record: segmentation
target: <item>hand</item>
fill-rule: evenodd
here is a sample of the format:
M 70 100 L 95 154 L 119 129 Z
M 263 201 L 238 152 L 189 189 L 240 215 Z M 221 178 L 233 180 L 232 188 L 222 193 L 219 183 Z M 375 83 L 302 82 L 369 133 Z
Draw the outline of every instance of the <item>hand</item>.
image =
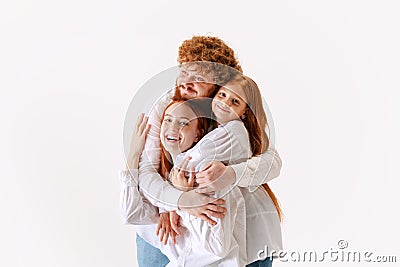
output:
M 170 221 L 171 227 L 175 233 L 179 236 L 181 236 L 181 232 L 179 231 L 180 221 L 181 217 L 175 212 L 177 211 L 172 211 L 169 213 L 170 217 Z M 173 243 L 176 244 L 176 240 L 175 235 L 172 239 Z
M 217 223 L 209 217 L 212 216 L 218 218 L 224 218 L 227 211 L 227 209 L 221 205 L 225 205 L 225 199 L 217 199 L 204 194 L 200 194 L 194 191 L 196 190 L 191 190 L 183 193 L 179 199 L 178 203 L 178 207 L 183 210 L 194 216 L 203 220 L 211 225 L 215 225 Z
M 171 172 L 169 178 L 172 184 L 178 189 L 186 192 L 192 189 L 193 189 L 195 177 L 194 171 L 194 167 L 192 166 L 190 170 L 190 174 L 188 179 L 185 176 L 185 171 L 189 162 L 191 158 L 187 157 L 179 167 L 175 167 Z
M 146 137 L 150 129 L 150 125 L 146 123 L 148 122 L 148 117 L 143 115 L 145 114 L 144 113 L 141 113 L 138 118 L 132 137 L 130 145 L 130 149 L 127 162 L 127 168 L 132 169 L 137 169 L 138 167 L 139 159 L 144 147 Z
M 236 179 L 236 175 L 234 171 L 230 166 L 226 166 L 222 163 L 218 161 L 213 161 L 204 169 L 196 175 L 196 181 L 199 185 L 195 192 L 202 193 L 208 193 L 217 191 L 225 188 L 230 185 L 234 184 Z
M 167 244 L 168 238 L 170 235 L 174 245 L 176 242 L 176 232 L 171 228 L 169 212 L 163 212 L 165 213 L 160 213 L 159 220 L 156 232 L 156 235 L 159 236 L 159 240 L 165 245 Z

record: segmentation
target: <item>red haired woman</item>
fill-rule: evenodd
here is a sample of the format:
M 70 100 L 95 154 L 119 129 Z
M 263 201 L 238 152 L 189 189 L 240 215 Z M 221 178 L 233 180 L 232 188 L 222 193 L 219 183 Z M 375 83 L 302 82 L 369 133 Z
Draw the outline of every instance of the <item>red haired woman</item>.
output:
M 146 206 L 147 202 L 141 196 L 137 187 L 123 193 L 123 198 L 130 199 L 129 204 L 123 207 L 123 211 L 129 219 L 128 223 L 137 224 L 149 224 L 140 228 L 140 236 L 150 244 L 158 248 L 168 257 L 170 266 L 244 266 L 246 262 L 246 244 L 245 213 L 244 200 L 239 188 L 235 187 L 219 193 L 224 197 L 226 209 L 229 211 L 224 218 L 212 218 L 217 222 L 212 225 L 199 218 L 194 218 L 185 211 L 178 210 L 177 212 L 180 216 L 180 235 L 176 237 L 175 244 L 167 243 L 162 245 L 155 235 L 157 211 L 152 207 Z M 173 163 L 180 153 L 192 148 L 207 132 L 209 128 L 209 116 L 202 111 L 212 108 L 207 98 L 184 101 L 174 101 L 168 105 L 163 114 L 160 132 L 161 147 L 162 147 L 160 174 L 167 180 L 172 169 Z M 183 185 L 183 179 L 179 179 L 180 184 L 176 183 L 176 175 L 172 178 L 172 183 L 181 189 L 192 188 L 194 183 L 194 172 L 190 172 L 189 179 L 185 178 L 187 187 Z M 184 170 L 189 160 L 185 160 L 180 167 Z M 174 171 L 180 178 L 184 171 Z M 129 175 L 123 175 L 124 179 L 129 179 Z

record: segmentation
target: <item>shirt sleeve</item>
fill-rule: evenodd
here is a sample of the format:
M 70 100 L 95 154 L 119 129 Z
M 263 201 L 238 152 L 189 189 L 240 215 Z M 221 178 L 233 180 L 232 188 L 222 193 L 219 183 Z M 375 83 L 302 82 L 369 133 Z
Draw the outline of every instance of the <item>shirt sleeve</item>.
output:
M 121 215 L 125 224 L 141 225 L 157 223 L 159 217 L 157 208 L 152 205 L 147 199 L 143 197 L 138 188 L 137 178 L 138 172 L 137 168 L 131 170 L 121 171 L 120 174 L 121 190 L 120 203 L 120 207 Z
M 202 138 L 193 148 L 182 154 L 178 155 L 175 161 L 175 166 L 180 166 L 183 161 L 189 156 L 191 157 L 188 167 L 194 166 L 196 172 L 202 171 L 211 161 L 219 161 L 225 164 L 232 164 L 243 161 L 251 157 L 251 153 L 247 131 L 241 123 L 233 122 L 226 127 L 219 127 L 215 129 Z
M 255 156 L 244 162 L 237 164 L 231 166 L 235 172 L 236 176 L 236 180 L 239 181 L 237 186 L 244 187 L 250 187 L 251 192 L 257 189 L 257 187 L 279 176 L 282 164 L 281 159 L 277 151 L 273 148 L 269 148 L 269 149 L 259 156 Z
M 168 211 L 175 210 L 178 206 L 178 201 L 183 192 L 175 188 L 168 182 L 164 180 L 158 172 L 160 164 L 160 159 L 161 147 L 159 133 L 160 135 L 161 120 L 164 110 L 171 100 L 171 92 L 165 95 L 155 104 L 150 113 L 148 123 L 151 125 L 150 130 L 146 138 L 145 146 L 139 164 L 139 185 L 141 190 L 149 201 L 154 205 L 162 208 Z

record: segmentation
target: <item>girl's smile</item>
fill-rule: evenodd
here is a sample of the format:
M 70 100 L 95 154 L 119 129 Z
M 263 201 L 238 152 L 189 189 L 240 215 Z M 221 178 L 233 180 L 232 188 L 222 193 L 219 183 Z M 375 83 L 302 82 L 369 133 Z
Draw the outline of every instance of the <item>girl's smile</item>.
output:
M 213 100 L 212 105 L 212 109 L 217 119 L 218 123 L 222 124 L 234 120 L 238 119 L 245 114 L 247 109 L 247 105 L 243 90 L 240 86 L 235 83 L 228 83 L 223 87 L 221 87 L 216 95 Z

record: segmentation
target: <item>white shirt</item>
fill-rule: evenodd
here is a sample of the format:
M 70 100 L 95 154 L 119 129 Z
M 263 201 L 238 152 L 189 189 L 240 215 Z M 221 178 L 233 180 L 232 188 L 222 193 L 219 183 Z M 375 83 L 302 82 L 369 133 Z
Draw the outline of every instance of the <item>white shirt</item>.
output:
M 125 223 L 130 224 L 141 225 L 136 231 L 142 238 L 152 245 L 158 248 L 169 258 L 170 262 L 167 266 L 242 266 L 246 265 L 246 218 L 244 199 L 239 189 L 235 187 L 231 190 L 227 189 L 220 191 L 216 197 L 223 197 L 226 201 L 226 207 L 229 211 L 223 219 L 213 218 L 217 223 L 215 227 L 183 211 L 176 211 L 181 217 L 181 229 L 182 236 L 176 238 L 177 244 L 171 244 L 163 245 L 155 234 L 159 215 L 157 209 L 140 193 L 136 180 L 138 170 L 120 171 L 121 189 L 121 214 Z
M 148 123 L 152 125 L 147 136 L 144 150 L 139 165 L 139 186 L 151 203 L 156 206 L 169 210 L 173 210 L 177 208 L 179 199 L 183 191 L 177 190 L 161 177 L 157 171 L 160 165 L 160 155 L 161 151 L 159 133 L 160 135 L 161 119 L 166 106 L 170 103 L 174 93 L 174 89 L 170 90 L 157 101 L 150 112 Z M 252 190 L 256 190 L 256 187 L 271 180 L 279 175 L 282 163 L 278 153 L 275 149 L 270 148 L 260 156 L 253 157 L 245 162 L 231 166 L 235 172 L 238 183 L 238 185 L 244 187 L 253 186 Z
M 159 134 L 160 134 L 161 121 L 162 115 L 166 107 L 171 101 L 175 90 L 169 90 L 153 107 L 150 113 L 148 122 L 151 126 L 139 164 L 139 186 L 144 195 L 153 205 L 168 210 L 173 210 L 177 208 L 179 198 L 183 192 L 176 189 L 161 177 L 157 171 L 160 165 L 160 155 L 161 151 Z M 235 172 L 238 185 L 244 187 L 250 187 L 249 191 L 260 190 L 258 186 L 271 180 L 279 175 L 282 163 L 278 153 L 275 149 L 270 148 L 261 155 L 253 157 L 244 162 L 237 164 L 231 166 Z M 281 239 L 280 226 L 275 239 L 272 232 L 276 227 L 269 227 L 268 224 L 253 224 L 259 226 L 259 229 L 270 229 L 269 237 L 261 238 L 260 242 L 265 243 L 270 242 L 267 240 L 278 240 L 270 243 L 281 245 Z M 265 247 L 266 243 L 261 247 L 257 244 L 253 246 L 254 240 L 249 240 L 247 249 L 248 259 L 248 263 L 258 260 L 257 252 Z M 142 237 L 148 226 L 137 226 L 137 233 Z M 264 215 L 272 211 L 269 208 Z M 271 219 L 267 221 L 274 221 L 276 224 L 276 219 Z M 250 213 L 249 217 L 257 218 Z M 247 237 L 252 236 L 248 232 Z M 150 231 L 153 235 L 155 231 Z M 254 220 L 249 221 L 251 224 Z
M 247 264 L 259 260 L 259 251 L 264 250 L 266 246 L 269 249 L 261 257 L 270 256 L 272 250 L 278 251 L 282 249 L 281 227 L 277 211 L 271 199 L 263 187 L 259 186 L 257 187 L 245 187 L 240 189 L 245 200 L 246 216 Z M 206 135 L 191 149 L 179 155 L 173 165 L 180 166 L 184 159 L 189 156 L 192 158 L 189 162 L 188 167 L 194 166 L 196 172 L 201 170 L 214 160 L 229 164 L 235 164 L 239 162 L 244 161 L 251 157 L 251 147 L 249 141 L 248 133 L 243 123 L 238 120 L 234 120 L 220 126 Z M 240 185 L 244 183 L 240 179 L 235 182 Z M 240 174 L 239 178 L 246 179 L 245 175 Z M 243 184 L 248 184 L 248 180 Z
M 158 223 L 159 214 L 158 209 L 151 204 L 139 191 L 137 179 L 138 175 L 138 169 L 132 169 L 130 170 L 125 170 L 120 172 L 121 193 L 120 194 L 120 210 L 122 218 L 125 224 L 141 225 L 154 224 Z
M 171 244 L 169 240 L 168 245 L 163 245 L 155 234 L 157 225 L 155 224 L 140 227 L 137 232 L 142 238 L 152 245 L 158 248 L 169 258 L 170 262 L 167 266 L 246 266 L 246 225 L 245 227 L 246 218 L 244 200 L 239 188 L 235 188 L 228 192 L 225 190 L 219 192 L 218 197 L 222 197 L 227 201 L 225 206 L 228 210 L 226 216 L 222 219 L 211 217 L 217 223 L 214 227 L 206 222 L 183 211 L 178 210 L 177 212 L 181 217 L 181 226 L 180 228 L 182 235 L 176 237 L 177 244 Z

